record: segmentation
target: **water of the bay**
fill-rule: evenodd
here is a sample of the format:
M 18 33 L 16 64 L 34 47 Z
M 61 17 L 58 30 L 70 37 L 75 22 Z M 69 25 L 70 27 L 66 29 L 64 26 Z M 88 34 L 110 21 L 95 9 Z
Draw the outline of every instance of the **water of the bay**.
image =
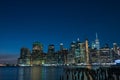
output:
M 62 74 L 63 70 L 63 68 L 61 67 L 0 67 L 0 80 L 60 80 L 60 75 Z
M 54 66 L 48 67 L 43 67 L 37 66 L 39 67 L 0 67 L 0 80 L 74 80 L 72 79 L 77 80 L 120 80 L 120 67 L 103 67 L 99 68 L 98 66 L 95 66 L 91 68 L 90 66 L 86 68 L 84 66 L 82 67 L 62 67 L 64 66 L 58 67 L 52 67 Z

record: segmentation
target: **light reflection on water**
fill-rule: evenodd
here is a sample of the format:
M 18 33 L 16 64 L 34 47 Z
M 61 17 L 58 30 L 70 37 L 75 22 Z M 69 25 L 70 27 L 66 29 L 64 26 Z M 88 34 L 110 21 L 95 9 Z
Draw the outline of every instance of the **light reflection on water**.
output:
M 59 80 L 60 76 L 62 73 L 62 71 L 63 69 L 59 67 L 0 67 L 0 80 Z
M 59 80 L 60 76 L 62 72 L 62 68 L 52 67 L 32 67 L 31 70 L 31 80 Z
M 98 66 L 93 66 L 95 67 L 88 66 L 86 69 L 85 66 L 76 67 L 72 66 L 68 66 L 70 67 L 63 67 L 65 68 L 61 67 L 0 67 L 0 80 L 120 80 L 120 67 L 103 67 L 99 68 Z M 112 78 L 109 78 L 110 77 Z

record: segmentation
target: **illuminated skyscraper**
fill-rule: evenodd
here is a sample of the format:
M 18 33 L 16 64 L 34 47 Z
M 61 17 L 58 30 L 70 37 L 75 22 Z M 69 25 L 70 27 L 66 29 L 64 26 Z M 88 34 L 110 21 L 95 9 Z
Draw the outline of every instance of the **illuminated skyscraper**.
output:
M 98 51 L 100 48 L 100 44 L 97 33 L 96 32 L 96 38 L 95 43 L 95 47 Z
M 113 50 L 116 54 L 117 52 L 117 43 L 113 43 Z
M 32 65 L 41 65 L 43 62 L 43 45 L 39 42 L 37 41 L 33 43 L 32 54 Z
M 86 48 L 85 47 L 85 42 L 80 42 L 79 37 L 76 42 L 72 42 L 71 44 L 70 53 L 68 55 L 68 60 L 69 58 L 68 62 L 69 60 L 73 63 L 73 62 L 78 63 L 82 63 L 80 62 L 85 63 L 85 57 L 86 59 L 85 54 L 86 56 L 85 51 Z M 74 57 L 74 61 L 73 59 Z M 69 63 L 70 63 L 71 62 L 69 62 Z
M 54 44 L 50 44 L 48 47 L 48 51 L 46 57 L 47 55 L 46 63 L 51 64 L 55 64 L 57 60 L 54 58 L 56 58 L 55 55 L 55 48 Z
M 85 43 L 85 47 L 86 59 L 86 63 L 89 64 L 90 63 L 89 60 L 90 60 L 89 57 L 89 53 L 88 44 L 88 40 L 86 38 Z
M 21 48 L 20 53 L 20 58 L 18 58 L 18 65 L 27 65 L 25 66 L 30 65 L 31 59 L 30 61 L 31 56 L 30 51 L 28 48 Z
M 100 48 L 100 44 L 97 33 L 96 32 L 96 37 L 95 41 L 92 42 L 92 47 L 91 45 L 92 49 L 94 49 L 99 50 Z
M 32 52 L 34 54 L 38 54 L 43 52 L 43 46 L 39 41 L 38 43 L 37 41 L 33 43 L 33 47 Z
M 74 58 L 75 54 L 76 42 L 74 40 L 70 45 L 70 49 L 68 54 L 67 57 L 67 63 L 70 64 L 74 64 L 75 63 L 75 59 Z
M 78 37 L 76 44 L 75 51 L 75 58 L 79 58 L 80 56 L 80 47 L 81 43 Z
M 70 51 L 74 56 L 75 53 L 76 43 L 77 42 L 73 41 L 70 46 Z
M 63 49 L 63 43 L 60 43 L 60 51 L 64 50 Z

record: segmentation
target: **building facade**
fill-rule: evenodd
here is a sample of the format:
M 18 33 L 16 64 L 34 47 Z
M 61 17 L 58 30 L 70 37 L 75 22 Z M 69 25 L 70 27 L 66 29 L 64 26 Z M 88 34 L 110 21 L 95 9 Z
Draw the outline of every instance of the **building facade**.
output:
M 26 65 L 24 66 L 31 65 L 31 54 L 29 49 L 27 48 L 21 48 L 20 53 L 20 58 L 18 58 L 18 65 L 24 65 L 22 66 Z

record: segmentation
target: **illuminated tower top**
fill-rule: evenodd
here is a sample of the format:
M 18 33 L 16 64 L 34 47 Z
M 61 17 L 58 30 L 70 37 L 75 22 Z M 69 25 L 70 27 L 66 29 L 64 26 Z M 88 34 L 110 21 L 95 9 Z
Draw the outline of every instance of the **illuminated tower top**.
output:
M 60 51 L 63 50 L 63 43 L 60 43 Z
M 77 39 L 78 43 L 80 40 L 78 37 Z
M 43 45 L 39 42 L 37 41 L 33 43 L 33 50 L 43 51 Z

